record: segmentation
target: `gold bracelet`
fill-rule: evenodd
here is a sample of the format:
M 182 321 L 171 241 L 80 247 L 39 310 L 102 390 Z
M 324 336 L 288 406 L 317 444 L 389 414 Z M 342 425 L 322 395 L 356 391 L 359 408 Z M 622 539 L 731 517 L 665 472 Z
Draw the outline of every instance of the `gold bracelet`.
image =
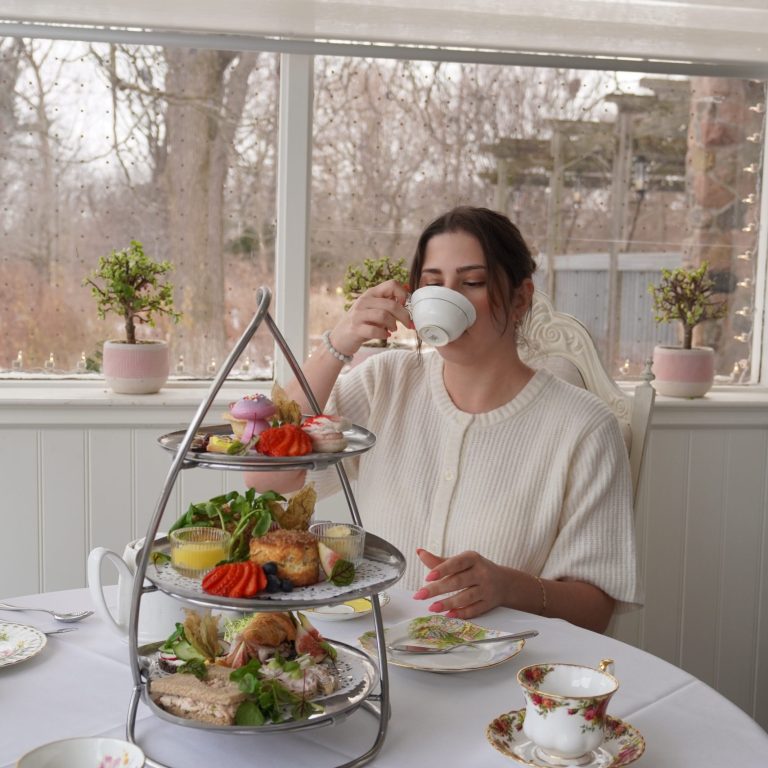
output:
M 547 595 L 545 586 L 541 578 L 537 576 L 534 576 L 539 585 L 541 589 L 542 599 L 542 606 L 540 611 L 538 615 L 544 616 L 546 611 L 547 605 Z

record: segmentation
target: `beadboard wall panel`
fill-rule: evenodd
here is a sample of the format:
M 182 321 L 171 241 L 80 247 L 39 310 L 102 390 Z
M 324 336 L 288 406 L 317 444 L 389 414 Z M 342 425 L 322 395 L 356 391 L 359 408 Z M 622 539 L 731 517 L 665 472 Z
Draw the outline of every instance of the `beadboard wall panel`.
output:
M 645 607 L 616 616 L 611 634 L 686 669 L 725 694 L 766 727 L 768 723 L 768 401 L 747 406 L 734 400 L 673 403 L 661 398 L 654 415 L 636 513 L 640 575 L 645 587 Z M 120 553 L 127 541 L 144 535 L 174 457 L 157 445 L 158 435 L 181 428 L 195 410 L 192 403 L 175 404 L 172 391 L 164 402 L 108 403 L 70 401 L 57 405 L 30 404 L 28 410 L 0 401 L 0 468 L 5 505 L 2 520 L 13 532 L 0 538 L 0 598 L 85 585 L 85 560 L 91 548 L 102 545 Z M 245 486 L 241 472 L 181 470 L 160 528 L 165 531 L 190 503 Z M 348 514 L 342 494 L 319 503 L 318 516 L 344 520 Z M 115 580 L 105 568 L 105 581 Z

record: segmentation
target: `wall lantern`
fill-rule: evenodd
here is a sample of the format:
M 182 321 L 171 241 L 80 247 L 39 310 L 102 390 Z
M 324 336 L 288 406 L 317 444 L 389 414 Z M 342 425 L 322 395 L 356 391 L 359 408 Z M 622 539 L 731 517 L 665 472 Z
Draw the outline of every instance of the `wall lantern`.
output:
M 642 199 L 646 194 L 648 187 L 649 162 L 645 156 L 641 155 L 636 155 L 632 162 L 631 175 L 631 187 L 638 199 Z

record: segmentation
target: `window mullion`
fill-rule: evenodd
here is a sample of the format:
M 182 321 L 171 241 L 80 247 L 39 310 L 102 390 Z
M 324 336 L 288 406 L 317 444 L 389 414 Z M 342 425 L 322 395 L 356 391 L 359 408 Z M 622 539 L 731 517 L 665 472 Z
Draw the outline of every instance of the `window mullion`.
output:
M 307 357 L 307 318 L 309 303 L 309 251 L 312 136 L 313 56 L 282 53 L 280 60 L 280 94 L 278 140 L 277 223 L 273 317 L 295 356 L 300 363 Z M 291 371 L 283 356 L 276 354 L 274 375 L 277 381 L 284 383 L 291 378 Z

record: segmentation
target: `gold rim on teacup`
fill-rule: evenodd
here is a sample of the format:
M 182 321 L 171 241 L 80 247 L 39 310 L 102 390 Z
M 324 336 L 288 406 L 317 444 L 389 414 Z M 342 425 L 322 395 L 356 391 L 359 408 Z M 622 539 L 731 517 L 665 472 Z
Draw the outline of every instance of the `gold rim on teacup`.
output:
M 520 669 L 517 675 L 517 680 L 521 687 L 530 692 L 545 693 L 547 697 L 559 700 L 563 700 L 583 698 L 600 699 L 615 694 L 620 686 L 618 679 L 607 669 L 615 663 L 612 659 L 602 659 L 596 668 L 581 664 L 558 662 L 541 662 Z M 615 686 L 609 691 L 592 695 L 557 694 L 535 687 L 538 683 L 526 681 L 523 676 L 527 670 L 543 667 L 570 667 L 584 669 L 600 673 L 610 678 Z

